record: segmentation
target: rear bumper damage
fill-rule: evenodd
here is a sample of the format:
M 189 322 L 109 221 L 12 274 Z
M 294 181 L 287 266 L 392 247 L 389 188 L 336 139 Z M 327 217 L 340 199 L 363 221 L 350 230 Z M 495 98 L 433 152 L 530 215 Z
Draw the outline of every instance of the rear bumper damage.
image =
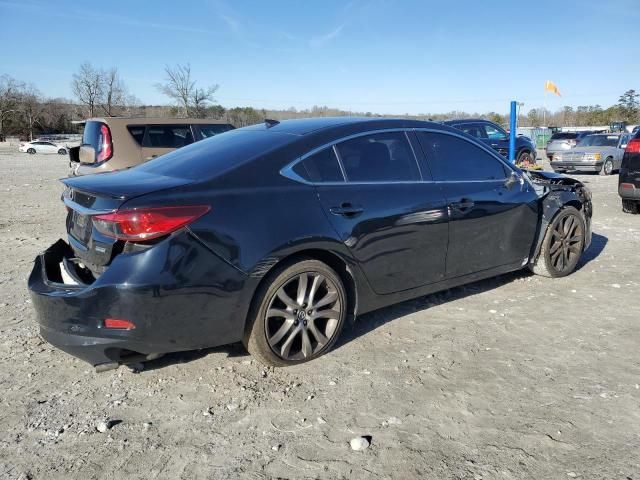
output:
M 95 366 L 124 364 L 152 358 L 164 353 L 212 347 L 238 341 L 242 338 L 246 310 L 243 306 L 243 293 L 246 283 L 246 276 L 211 252 L 186 231 L 182 231 L 142 252 L 118 255 L 106 271 L 97 280 L 89 279 L 81 272 L 74 272 L 69 260 L 73 257 L 73 250 L 61 239 L 36 258 L 28 283 L 42 337 L 54 346 Z M 128 320 L 136 326 L 132 329 L 111 329 L 104 327 L 107 318 Z

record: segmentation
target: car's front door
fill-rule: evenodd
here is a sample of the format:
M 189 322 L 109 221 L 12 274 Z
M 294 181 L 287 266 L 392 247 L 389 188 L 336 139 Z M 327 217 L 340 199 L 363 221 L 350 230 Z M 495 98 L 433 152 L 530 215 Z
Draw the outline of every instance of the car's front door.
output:
M 434 178 L 442 188 L 449 206 L 449 243 L 446 266 L 447 277 L 456 277 L 518 262 L 526 263 L 537 228 L 538 218 L 538 198 L 526 182 L 514 177 L 515 182 L 507 181 L 511 174 L 520 175 L 487 150 L 463 137 L 451 133 L 419 131 L 417 135 L 423 148 Z
M 406 290 L 439 281 L 445 277 L 445 263 L 448 235 L 446 202 L 438 185 L 430 181 L 424 182 L 407 133 L 403 131 L 388 131 L 361 135 L 338 143 L 312 155 L 303 162 L 316 177 L 321 165 L 335 164 L 333 181 L 315 182 L 319 199 L 332 226 L 358 262 L 375 292 L 385 294 Z
M 508 157 L 509 145 L 509 138 L 506 132 L 489 123 L 482 123 L 481 126 L 485 134 L 484 141 L 500 154 Z

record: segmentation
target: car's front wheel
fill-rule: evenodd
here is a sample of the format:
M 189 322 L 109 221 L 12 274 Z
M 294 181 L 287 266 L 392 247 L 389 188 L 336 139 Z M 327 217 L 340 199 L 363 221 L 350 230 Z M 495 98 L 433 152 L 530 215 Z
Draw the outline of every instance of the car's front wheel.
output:
M 263 363 L 272 366 L 286 366 L 302 363 L 321 356 L 331 348 L 337 339 L 345 321 L 347 310 L 347 298 L 345 289 L 339 275 L 324 263 L 314 259 L 308 259 L 280 267 L 269 276 L 258 290 L 248 320 L 244 343 L 250 353 Z
M 527 150 L 523 150 L 518 156 L 517 158 L 517 162 L 518 164 L 525 163 L 529 163 L 529 164 L 533 163 L 533 156 L 531 152 Z
M 600 171 L 601 176 L 602 175 L 607 176 L 612 174 L 614 169 L 613 160 L 610 156 L 605 161 Z
M 28 154 L 35 154 L 36 152 L 37 151 L 33 148 L 29 148 L 27 151 Z
M 539 255 L 532 267 L 533 272 L 539 275 L 556 278 L 566 276 L 574 271 L 582 254 L 585 242 L 585 225 L 579 211 L 575 207 L 567 206 L 560 211 L 547 228 L 541 247 Z
M 59 155 L 66 155 L 67 153 L 66 149 L 59 149 L 58 152 Z

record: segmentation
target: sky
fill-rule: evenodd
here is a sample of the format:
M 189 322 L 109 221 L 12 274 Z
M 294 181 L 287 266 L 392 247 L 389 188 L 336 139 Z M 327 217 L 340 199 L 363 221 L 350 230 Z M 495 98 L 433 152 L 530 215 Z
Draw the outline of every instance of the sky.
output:
M 510 99 L 524 103 L 523 111 L 544 106 L 553 111 L 565 105 L 613 105 L 626 89 L 640 89 L 640 5 L 638 0 L 542 0 L 527 2 L 512 0 L 415 0 L 268 0 L 154 0 L 71 1 L 0 0 L 0 72 L 33 84 L 46 96 L 72 98 L 71 76 L 85 60 L 101 68 L 116 67 L 129 90 L 144 104 L 170 104 L 154 85 L 163 79 L 165 65 L 189 64 L 199 85 L 219 84 L 216 100 L 225 107 L 242 106 L 271 109 L 304 108 L 321 105 L 355 111 L 394 114 L 444 113 L 454 111 L 507 113 Z M 554 81 L 563 97 L 544 96 L 544 80 Z

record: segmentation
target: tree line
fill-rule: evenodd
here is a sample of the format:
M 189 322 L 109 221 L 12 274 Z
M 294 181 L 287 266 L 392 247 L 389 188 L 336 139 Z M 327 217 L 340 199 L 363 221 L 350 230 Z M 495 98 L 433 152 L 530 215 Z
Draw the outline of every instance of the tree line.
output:
M 376 117 L 391 116 L 367 112 L 356 112 L 321 106 L 299 110 L 293 107 L 282 110 L 257 109 L 250 106 L 244 107 L 225 108 L 216 101 L 215 95 L 219 88 L 217 84 L 202 86 L 194 79 L 190 64 L 166 66 L 163 79 L 155 84 L 155 88 L 169 100 L 170 105 L 143 105 L 137 97 L 130 92 L 116 67 L 99 68 L 85 61 L 71 77 L 71 89 L 74 99 L 49 98 L 41 94 L 36 86 L 23 82 L 5 74 L 0 75 L 0 139 L 10 135 L 17 135 L 24 139 L 32 139 L 41 134 L 62 133 L 74 133 L 78 128 L 71 122 L 97 116 L 184 117 L 208 118 L 225 121 L 239 127 L 261 122 L 266 118 L 280 120 L 294 118 L 329 116 L 359 116 Z M 530 109 L 527 113 L 519 112 L 518 121 L 519 126 L 570 126 L 609 125 L 615 121 L 625 121 L 630 124 L 640 123 L 640 94 L 631 89 L 621 95 L 617 104 L 605 108 L 599 105 L 566 106 L 554 112 L 538 108 Z M 440 121 L 452 118 L 465 118 L 474 117 L 485 118 L 500 124 L 507 124 L 510 117 L 496 112 L 472 113 L 461 111 L 452 111 L 447 113 L 401 114 L 392 117 Z

